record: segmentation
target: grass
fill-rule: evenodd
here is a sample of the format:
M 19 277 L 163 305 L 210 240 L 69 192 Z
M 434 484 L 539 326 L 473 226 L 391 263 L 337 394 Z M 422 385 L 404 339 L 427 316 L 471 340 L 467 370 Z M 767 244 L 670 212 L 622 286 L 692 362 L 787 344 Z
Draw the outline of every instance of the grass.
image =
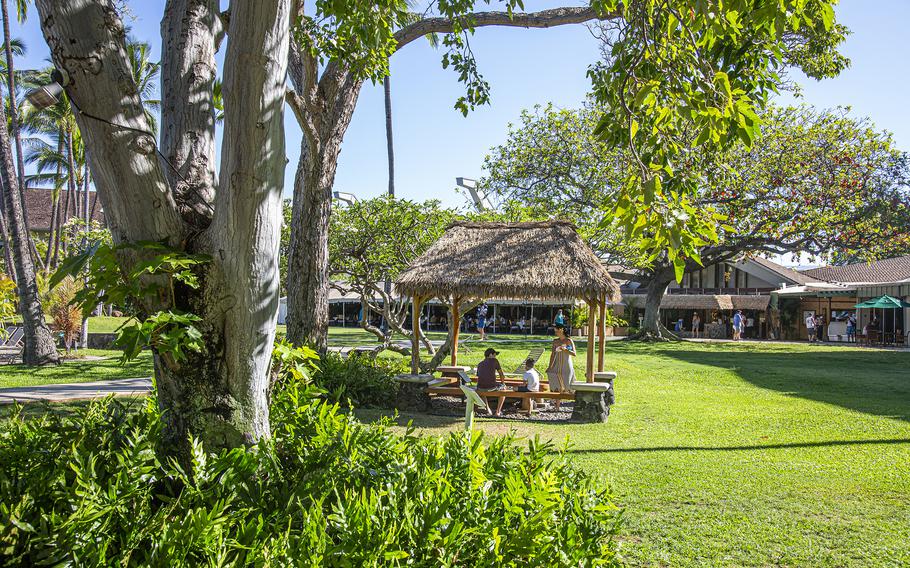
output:
M 88 331 L 91 333 L 113 333 L 122 325 L 131 318 L 125 317 L 101 316 L 94 316 L 89 318 L 88 319 Z
M 609 342 L 607 367 L 620 373 L 616 385 L 617 400 L 608 423 L 592 425 L 480 419 L 475 424 L 489 436 L 513 432 L 528 438 L 538 436 L 564 446 L 579 466 L 604 477 L 625 509 L 620 548 L 625 559 L 632 566 L 892 566 L 910 564 L 910 401 L 910 353 L 851 348 L 784 344 L 704 344 L 686 343 L 649 345 Z M 60 378 L 78 380 L 150 375 L 150 358 L 146 354 L 132 367 L 122 368 L 116 360 L 67 364 L 57 368 L 35 371 L 0 367 L 0 386 L 11 380 L 35 380 L 34 373 L 62 373 Z M 476 365 L 486 345 L 495 345 L 505 368 L 514 368 L 539 341 L 514 340 L 467 344 L 460 361 Z M 403 414 L 396 419 L 403 425 L 411 420 L 421 434 L 434 435 L 463 428 L 461 419 L 423 414 Z M 362 330 L 331 328 L 331 345 L 369 344 L 372 340 Z M 378 419 L 382 411 L 358 411 L 363 420 Z M 79 404 L 53 405 L 52 412 L 70 412 Z M 25 410 L 33 415 L 48 411 L 46 406 L 28 405 Z M 579 339 L 578 373 L 583 365 L 585 342 Z
M 644 344 L 608 343 L 608 367 L 619 372 L 616 388 L 617 399 L 608 424 L 577 425 L 481 419 L 476 424 L 488 434 L 497 435 L 512 430 L 524 437 L 540 436 L 562 445 L 568 436 L 570 453 L 581 467 L 600 474 L 612 486 L 625 513 L 621 550 L 631 566 L 895 566 L 910 563 L 910 378 L 910 354 L 848 348 L 774 344 Z M 438 416 L 402 415 L 401 424 L 411 420 L 424 435 L 462 428 L 461 420 Z M 501 349 L 504 367 L 518 364 L 531 343 Z M 378 412 L 362 412 L 364 420 L 376 417 Z M 467 363 L 476 363 L 474 355 L 465 357 Z
M 129 378 L 148 377 L 152 375 L 152 360 L 150 352 L 143 352 L 135 359 L 125 364 L 119 362 L 120 352 L 104 350 L 81 350 L 80 354 L 105 357 L 101 360 L 69 360 L 58 366 L 30 367 L 21 364 L 11 365 L 0 365 L 0 388 L 37 386 L 41 385 L 112 380 Z

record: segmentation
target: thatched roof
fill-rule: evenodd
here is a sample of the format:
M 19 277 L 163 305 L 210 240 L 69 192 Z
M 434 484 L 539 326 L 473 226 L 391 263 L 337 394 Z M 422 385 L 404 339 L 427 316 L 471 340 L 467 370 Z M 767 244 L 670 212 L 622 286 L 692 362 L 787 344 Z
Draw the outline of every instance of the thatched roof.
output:
M 739 309 L 744 310 L 766 310 L 769 304 L 770 296 L 766 295 L 699 295 L 669 294 L 664 296 L 661 302 L 661 308 L 668 309 L 686 309 L 729 310 Z
M 487 299 L 518 298 L 537 300 L 606 298 L 612 302 L 619 298 L 619 287 L 587 244 L 578 236 L 576 228 L 569 222 L 550 221 L 522 223 L 492 223 L 456 222 L 449 226 L 443 236 L 401 274 L 396 283 L 398 292 L 412 296 L 434 297 L 463 296 Z

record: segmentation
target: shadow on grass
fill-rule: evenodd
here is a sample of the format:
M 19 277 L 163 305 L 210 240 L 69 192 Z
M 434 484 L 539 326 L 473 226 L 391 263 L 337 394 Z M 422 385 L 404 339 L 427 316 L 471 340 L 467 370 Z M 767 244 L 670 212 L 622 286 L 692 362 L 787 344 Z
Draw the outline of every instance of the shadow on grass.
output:
M 585 454 L 662 452 L 673 451 L 742 451 L 826 447 L 865 445 L 910 445 L 910 438 L 897 439 L 845 440 L 837 440 L 814 442 L 804 442 L 756 445 L 724 446 L 717 447 L 707 446 L 668 446 L 624 448 L 569 449 L 566 453 Z
M 819 347 L 815 350 L 771 350 L 754 345 L 730 346 L 708 349 L 698 349 L 683 343 L 668 347 L 655 346 L 649 354 L 671 358 L 688 363 L 728 369 L 755 386 L 806 399 L 834 405 L 859 412 L 910 421 L 910 353 L 840 348 Z

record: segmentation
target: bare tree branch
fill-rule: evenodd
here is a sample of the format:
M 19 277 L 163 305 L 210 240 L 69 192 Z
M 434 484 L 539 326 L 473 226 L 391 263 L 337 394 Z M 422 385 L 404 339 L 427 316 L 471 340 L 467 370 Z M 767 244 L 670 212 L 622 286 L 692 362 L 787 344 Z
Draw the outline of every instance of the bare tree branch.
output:
M 499 11 L 480 12 L 464 15 L 462 22 L 470 22 L 471 28 L 497 26 L 531 28 L 543 28 L 582 23 L 593 20 L 608 20 L 620 17 L 619 11 L 601 15 L 592 7 L 563 7 L 527 13 L 511 13 Z M 452 18 L 432 17 L 419 20 L 394 33 L 398 49 L 419 38 L 434 33 L 453 33 L 456 23 Z

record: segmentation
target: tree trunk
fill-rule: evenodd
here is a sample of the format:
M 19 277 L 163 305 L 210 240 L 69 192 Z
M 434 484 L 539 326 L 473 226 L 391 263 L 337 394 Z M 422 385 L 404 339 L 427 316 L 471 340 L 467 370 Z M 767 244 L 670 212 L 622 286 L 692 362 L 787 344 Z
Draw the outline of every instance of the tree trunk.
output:
M 14 283 L 18 282 L 16 270 L 11 253 L 10 238 L 6 219 L 5 204 L 0 208 L 0 234 L 3 240 L 4 257 L 7 275 Z M 0 198 L 3 204 L 6 202 L 6 187 L 0 188 Z
M 393 141 L 392 118 L 392 105 L 390 81 L 390 75 L 385 75 L 383 82 L 384 89 L 385 111 L 386 129 L 388 164 L 388 195 L 394 197 L 395 195 L 394 172 L 394 154 Z
M 675 275 L 672 267 L 660 267 L 655 269 L 653 277 L 648 283 L 644 317 L 639 332 L 635 338 L 647 340 L 660 340 L 664 338 L 663 326 L 660 325 L 660 305 L 669 285 L 673 282 Z
M 161 352 L 155 355 L 156 386 L 164 424 L 162 435 L 163 451 L 186 457 L 190 435 L 202 440 L 209 449 L 254 443 L 270 433 L 267 398 L 268 375 L 278 308 L 278 257 L 283 177 L 285 162 L 283 115 L 291 0 L 262 0 L 232 3 L 224 70 L 224 127 L 218 191 L 209 191 L 215 202 L 197 210 L 167 179 L 164 160 L 160 160 L 142 102 L 132 81 L 125 50 L 124 27 L 109 3 L 98 0 L 37 0 L 42 27 L 56 65 L 69 71 L 73 81 L 66 91 L 84 113 L 75 115 L 86 144 L 88 163 L 115 242 L 159 241 L 212 257 L 203 274 L 199 291 L 176 286 L 174 302 L 142 307 L 149 313 L 159 309 L 176 309 L 199 315 L 204 349 L 180 364 Z M 167 100 L 162 104 L 162 132 L 171 131 L 175 142 L 193 140 L 200 125 L 184 119 L 180 128 L 173 125 L 200 85 L 187 76 L 195 67 L 174 64 L 162 79 Z M 203 35 L 193 41 L 216 42 L 214 26 L 197 22 L 190 26 L 161 26 L 165 49 L 193 51 L 186 41 L 190 33 Z M 198 215 L 212 215 L 206 231 L 199 231 L 187 209 Z M 103 46 L 104 64 L 97 64 L 98 46 Z M 214 163 L 186 170 L 205 172 Z M 136 259 L 125 255 L 120 261 L 128 266 Z M 199 3 L 182 2 L 188 12 Z M 168 3 L 168 10 L 181 2 Z
M 20 191 L 20 201 L 26 228 L 30 227 L 28 212 L 24 197 L 25 187 L 24 161 L 21 142 L 21 135 L 18 114 L 18 101 L 16 95 L 15 66 L 10 42 L 11 38 L 7 0 L 0 0 L 2 4 L 2 18 L 3 24 L 5 56 L 7 64 L 7 82 L 10 95 L 9 102 L 9 118 L 10 130 L 13 134 L 15 143 L 17 180 Z M 33 242 L 29 240 L 30 251 L 34 249 Z
M 4 188 L 4 196 L 9 217 L 12 240 L 12 254 L 18 277 L 19 310 L 23 320 L 24 338 L 23 361 L 26 365 L 41 365 L 59 362 L 59 356 L 51 333 L 46 324 L 44 314 L 40 304 L 35 271 L 29 246 L 29 237 L 23 214 L 21 197 L 7 129 L 3 126 L 0 130 L 0 174 Z M 0 104 L 0 125 L 6 125 L 6 113 L 4 107 Z
M 327 347 L 329 282 L 328 275 L 328 234 L 332 200 L 331 193 L 337 159 L 330 165 L 331 173 L 320 163 L 313 165 L 313 171 L 309 172 L 306 156 L 308 152 L 307 143 L 305 139 L 301 144 L 301 156 L 295 178 L 287 273 L 287 339 L 296 345 L 310 344 L 319 352 L 324 353 Z
M 287 275 L 288 309 L 287 329 L 289 341 L 297 345 L 310 344 L 323 353 L 327 346 L 328 318 L 328 235 L 332 201 L 332 190 L 343 137 L 350 123 L 362 83 L 354 78 L 345 70 L 332 63 L 327 68 L 320 82 L 320 96 L 332 110 L 325 113 L 320 122 L 301 125 L 305 130 L 295 181 Z M 298 71 L 290 74 L 295 83 L 300 80 Z M 302 120 L 302 113 L 295 111 L 298 121 Z

